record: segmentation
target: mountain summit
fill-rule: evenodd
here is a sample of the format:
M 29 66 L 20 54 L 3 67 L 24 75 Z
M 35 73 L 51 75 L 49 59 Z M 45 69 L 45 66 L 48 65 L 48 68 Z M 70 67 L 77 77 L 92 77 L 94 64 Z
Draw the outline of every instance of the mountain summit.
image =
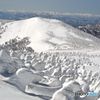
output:
M 7 41 L 16 37 L 17 36 L 21 38 L 25 37 L 29 37 L 31 42 L 30 45 L 34 50 L 39 51 L 43 51 L 56 48 L 65 49 L 84 49 L 95 48 L 99 47 L 100 40 L 93 36 L 87 33 L 81 31 L 73 27 L 58 20 L 54 19 L 49 19 L 37 17 L 36 17 L 28 19 L 17 21 L 7 23 L 1 27 L 5 28 L 5 30 L 3 34 L 2 33 L 2 38 L 0 39 L 0 43 L 3 43 Z

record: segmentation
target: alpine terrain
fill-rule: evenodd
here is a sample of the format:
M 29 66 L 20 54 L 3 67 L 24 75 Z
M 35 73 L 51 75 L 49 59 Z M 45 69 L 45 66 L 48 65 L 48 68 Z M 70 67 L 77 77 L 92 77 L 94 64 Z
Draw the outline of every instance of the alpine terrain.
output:
M 14 21 L 13 21 L 5 23 L 0 22 L 0 98 L 2 98 L 2 100 L 100 100 L 100 39 L 90 34 L 86 33 L 87 31 L 84 32 L 76 28 L 71 26 L 68 24 L 56 19 L 50 19 L 39 17 L 34 17 L 32 18 L 22 20 Z

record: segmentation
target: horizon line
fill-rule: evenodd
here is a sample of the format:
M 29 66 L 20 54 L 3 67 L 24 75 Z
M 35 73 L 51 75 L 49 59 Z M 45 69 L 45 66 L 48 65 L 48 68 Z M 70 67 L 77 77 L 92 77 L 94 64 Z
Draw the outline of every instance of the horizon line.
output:
M 14 12 L 12 13 L 16 12 L 19 13 L 17 12 L 22 13 L 26 13 L 24 12 L 29 13 L 46 13 L 50 14 L 63 15 L 69 15 L 82 16 L 95 16 L 100 17 L 100 14 L 86 13 L 82 13 L 74 12 L 76 13 L 68 12 L 64 12 L 50 11 L 38 11 L 40 10 L 36 11 L 32 11 L 18 10 L 4 10 L 0 9 L 0 12 Z

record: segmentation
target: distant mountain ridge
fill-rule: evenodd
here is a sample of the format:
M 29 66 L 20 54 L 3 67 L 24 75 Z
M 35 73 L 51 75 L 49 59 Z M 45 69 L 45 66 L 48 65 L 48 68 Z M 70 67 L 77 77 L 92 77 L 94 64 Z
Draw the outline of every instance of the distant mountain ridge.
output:
M 0 11 L 0 19 L 9 20 L 19 20 L 26 19 L 34 17 L 40 17 L 52 19 L 57 19 L 62 21 L 66 23 L 76 27 L 80 25 L 94 24 L 92 25 L 97 24 L 99 24 L 100 22 L 100 16 L 98 15 L 99 16 L 91 15 L 86 14 L 88 15 L 86 15 L 82 14 L 84 15 L 80 14 L 62 14 L 54 12 L 19 12 L 11 11 L 7 11 L 3 12 L 5 11 Z

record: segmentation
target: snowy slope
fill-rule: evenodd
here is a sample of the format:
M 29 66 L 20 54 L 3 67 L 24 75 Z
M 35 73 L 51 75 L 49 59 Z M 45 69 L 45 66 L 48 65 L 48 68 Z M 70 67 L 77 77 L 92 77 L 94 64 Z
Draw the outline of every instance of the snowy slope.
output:
M 0 74 L 0 98 L 3 100 L 44 100 L 40 98 L 27 95 L 24 93 L 23 93 L 17 89 L 15 87 L 4 82 L 3 82 L 1 78 L 2 77 Z
M 92 91 L 97 93 L 100 94 L 100 74 L 99 76 L 100 70 L 100 64 L 99 62 L 100 58 L 100 54 L 99 50 L 100 46 L 100 40 L 93 36 L 74 28 L 71 26 L 60 21 L 52 19 L 48 19 L 36 17 L 37 18 L 33 18 L 25 20 L 18 21 L 7 23 L 1 27 L 1 30 L 3 26 L 3 32 L 2 37 L 0 40 L 1 44 L 7 41 L 16 37 L 17 36 L 21 38 L 25 37 L 29 37 L 31 42 L 30 46 L 37 51 L 43 51 L 51 49 L 64 49 L 62 50 L 52 50 L 46 53 L 26 52 L 24 52 L 27 48 L 25 50 L 21 51 L 19 49 L 15 51 L 12 49 L 10 50 L 6 48 L 1 48 L 0 53 L 0 97 L 4 100 L 37 100 L 41 100 L 41 98 L 48 100 L 50 100 L 49 98 L 53 97 L 60 92 L 60 100 L 97 100 L 98 96 L 92 97 L 88 97 L 76 99 L 74 93 L 81 90 L 84 92 Z M 32 96 L 24 94 L 28 92 Z M 63 95 L 65 97 L 66 95 L 66 99 L 63 99 Z M 67 52 L 65 49 L 71 49 L 72 50 L 67 50 Z M 33 95 L 35 94 L 39 96 L 38 97 Z M 97 49 L 99 49 L 94 51 L 91 50 Z M 91 51 L 88 52 L 89 48 Z M 20 53 L 19 57 L 17 54 L 19 54 Z M 73 99 L 68 99 L 68 98 L 72 98 Z M 66 52 L 65 54 L 64 51 L 65 50 Z M 66 93 L 64 92 L 66 89 Z M 61 94 L 64 93 L 64 95 Z M 82 52 L 85 51 L 87 52 Z M 10 74 L 9 76 L 7 75 Z M 54 100 L 56 99 L 51 99 Z
M 25 20 L 17 21 L 8 23 L 3 26 L 4 27 L 6 27 L 6 29 L 4 33 L 2 35 L 2 39 L 1 37 L 0 42 L 1 44 L 8 40 L 16 37 L 17 36 L 21 38 L 26 37 L 26 36 L 30 38 L 31 43 L 30 46 L 33 47 L 34 50 L 39 51 L 44 51 L 50 49 L 54 49 L 56 47 L 63 46 L 61 45 L 66 45 L 66 49 L 70 48 L 71 49 L 76 49 L 97 48 L 99 44 L 100 40 L 84 32 L 78 30 L 69 25 L 57 20 L 52 19 L 48 19 L 36 17 L 33 18 Z

